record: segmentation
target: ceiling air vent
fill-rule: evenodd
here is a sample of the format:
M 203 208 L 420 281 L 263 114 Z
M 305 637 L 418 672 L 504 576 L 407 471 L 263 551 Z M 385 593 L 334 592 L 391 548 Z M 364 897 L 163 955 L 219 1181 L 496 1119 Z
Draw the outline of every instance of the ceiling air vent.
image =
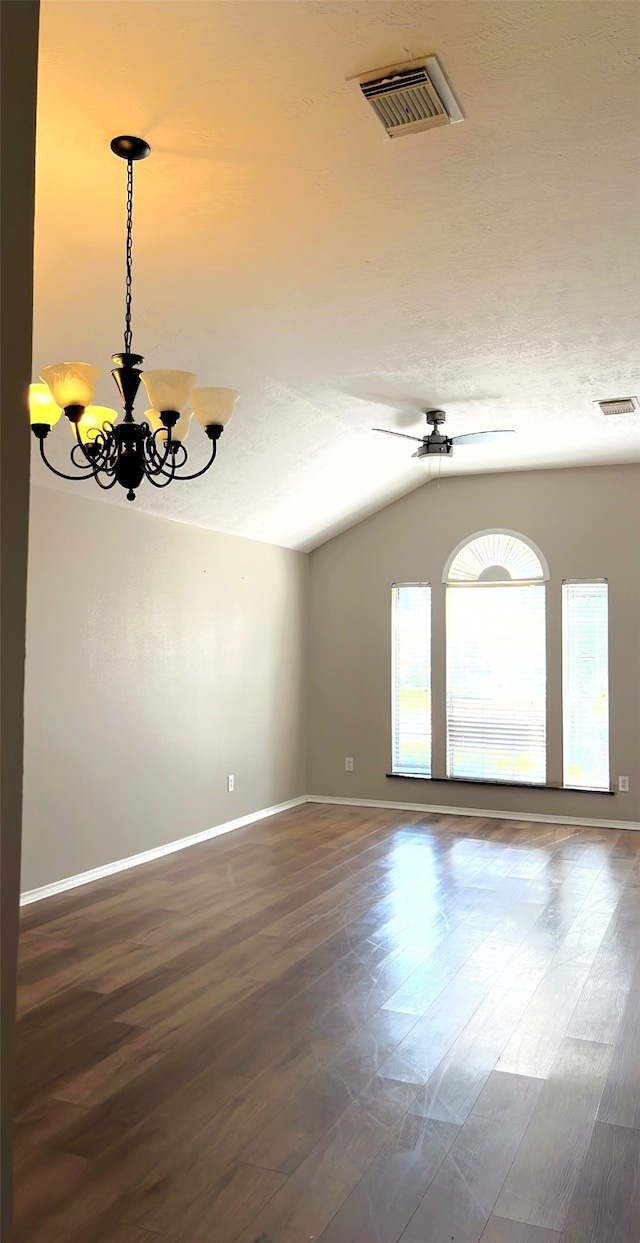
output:
M 627 397 L 624 398 L 605 400 L 597 402 L 603 414 L 608 415 L 629 414 L 640 408 L 640 404 L 637 397 Z
M 448 84 L 437 58 L 433 56 L 372 71 L 348 80 L 357 86 L 372 108 L 390 138 L 464 120 L 462 112 Z

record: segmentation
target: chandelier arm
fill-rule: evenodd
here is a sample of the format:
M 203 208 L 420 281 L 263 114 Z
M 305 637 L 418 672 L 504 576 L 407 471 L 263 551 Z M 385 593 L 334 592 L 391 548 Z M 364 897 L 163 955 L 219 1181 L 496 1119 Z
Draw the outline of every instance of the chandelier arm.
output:
M 89 454 L 86 446 L 78 438 L 78 443 L 71 450 L 71 459 L 74 465 L 80 469 L 81 467 L 76 458 L 77 451 L 80 450 L 85 464 L 91 465 L 93 477 L 97 479 L 97 473 L 102 472 L 110 475 L 114 472 L 117 461 L 117 449 L 113 435 L 100 433 L 90 442 L 95 451 L 93 455 Z
M 175 479 L 181 481 L 188 481 L 197 478 L 205 473 L 212 465 L 216 457 L 217 445 L 217 441 L 212 441 L 212 450 L 210 458 L 203 468 L 193 473 L 186 475 L 175 475 Z
M 174 470 L 179 469 L 185 465 L 188 460 L 189 455 L 186 448 L 182 442 L 174 442 L 174 449 L 172 450 L 173 466 Z
M 175 462 L 167 456 L 167 459 L 151 470 L 145 460 L 144 466 L 145 476 L 151 481 L 155 478 L 161 478 L 174 477 L 175 467 Z M 169 471 L 167 471 L 166 467 L 169 467 Z
M 110 468 L 114 470 L 118 459 L 118 450 L 115 435 L 113 435 L 109 438 L 108 449 L 108 453 L 107 455 Z
M 152 485 L 156 479 L 165 479 L 169 481 L 173 480 L 175 477 L 174 471 L 167 472 L 166 470 L 158 470 L 151 472 L 145 472 L 145 476 Z M 161 487 L 166 486 L 163 484 L 155 485 Z
M 77 444 L 74 446 L 74 450 L 79 447 L 82 455 L 87 463 L 94 467 L 94 464 L 91 458 L 87 451 L 86 447 L 80 436 L 79 432 L 78 421 L 74 425 Z
M 173 465 L 171 473 L 167 475 L 163 470 L 162 475 L 166 482 L 162 483 L 158 483 L 154 477 L 150 474 L 147 474 L 146 477 L 151 485 L 158 489 L 166 488 L 177 476 L 175 474 L 175 465 Z
M 102 483 L 99 477 L 99 473 L 95 473 L 95 480 L 99 487 L 103 490 L 109 490 L 115 486 L 118 481 L 117 476 L 113 473 L 113 477 L 109 483 L 107 484 Z M 113 472 L 102 471 L 100 473 L 110 474 Z
M 112 469 L 115 464 L 116 455 L 111 451 L 112 447 L 107 439 L 101 437 L 93 441 L 92 444 L 95 448 L 96 452 L 93 458 L 89 458 L 96 471 L 106 471 Z
M 169 476 L 163 477 L 166 481 L 162 483 L 158 483 L 156 479 L 151 477 L 152 476 L 147 476 L 148 481 L 151 485 L 157 489 L 161 490 L 167 486 L 174 481 L 175 476 L 171 475 Z
M 161 475 L 165 466 L 169 460 L 170 454 L 169 441 L 165 442 L 166 447 L 162 455 L 157 448 L 157 437 L 164 429 L 160 428 L 145 440 L 144 448 L 145 470 L 145 474 L 149 477 L 152 475 Z
M 115 468 L 118 456 L 115 439 L 110 432 L 104 438 L 99 460 L 99 464 L 98 469 L 111 473 Z
M 98 428 L 96 436 L 91 440 L 91 446 L 97 450 L 93 457 L 89 454 L 86 444 L 82 441 L 79 431 L 79 421 L 74 423 L 77 442 L 71 453 L 72 461 L 76 464 L 73 455 L 76 449 L 80 448 L 82 454 L 88 464 L 93 468 L 94 476 L 96 471 L 105 470 L 115 456 L 111 451 L 113 447 L 113 424 L 110 431 L 106 433 Z
M 88 463 L 87 455 L 84 451 L 84 446 L 79 446 L 78 444 L 74 444 L 71 449 L 70 454 L 70 458 L 73 465 L 79 470 L 83 469 Z M 79 463 L 76 456 L 79 448 L 83 449 L 81 455 L 83 461 Z
M 40 440 L 40 456 L 45 464 L 54 474 L 63 479 L 74 482 L 92 478 L 96 478 L 96 471 L 93 469 L 84 473 L 79 473 L 75 475 L 69 475 L 62 472 L 53 466 L 46 456 L 44 449 L 44 445 L 43 440 Z

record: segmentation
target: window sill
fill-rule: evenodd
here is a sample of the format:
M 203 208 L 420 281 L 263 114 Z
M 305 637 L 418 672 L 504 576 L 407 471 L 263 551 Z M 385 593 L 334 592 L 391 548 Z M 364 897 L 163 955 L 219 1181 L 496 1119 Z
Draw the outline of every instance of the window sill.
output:
M 613 796 L 616 792 L 611 789 L 596 789 L 588 787 L 570 786 L 565 786 L 557 784 L 491 780 L 487 779 L 457 778 L 453 777 L 428 777 L 421 774 L 412 774 L 392 772 L 385 775 L 390 779 L 427 781 L 448 784 L 457 784 L 484 785 L 497 787 L 550 790 L 575 793 L 576 792 L 596 795 Z

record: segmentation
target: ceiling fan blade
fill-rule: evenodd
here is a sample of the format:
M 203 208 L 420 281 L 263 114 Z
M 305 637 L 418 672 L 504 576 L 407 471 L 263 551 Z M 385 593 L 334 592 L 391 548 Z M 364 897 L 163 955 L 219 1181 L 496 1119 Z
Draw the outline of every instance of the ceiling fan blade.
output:
M 370 430 L 377 432 L 415 441 L 422 444 L 423 442 L 423 438 L 421 438 L 394 431 L 389 429 L 373 428 Z
M 516 434 L 514 429 L 501 429 L 465 434 L 451 437 L 453 444 L 464 444 L 487 443 L 504 439 Z

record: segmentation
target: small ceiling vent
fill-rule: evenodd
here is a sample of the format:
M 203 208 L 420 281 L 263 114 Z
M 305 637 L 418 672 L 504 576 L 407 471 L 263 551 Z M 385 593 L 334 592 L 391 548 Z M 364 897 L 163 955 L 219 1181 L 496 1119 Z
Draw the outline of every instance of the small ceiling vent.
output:
M 629 414 L 640 408 L 640 404 L 637 397 L 627 397 L 624 398 L 605 400 L 597 402 L 603 414 L 608 415 Z
M 463 114 L 448 84 L 439 62 L 434 55 L 423 59 L 370 71 L 349 80 L 358 87 L 372 108 L 390 138 L 461 121 Z

